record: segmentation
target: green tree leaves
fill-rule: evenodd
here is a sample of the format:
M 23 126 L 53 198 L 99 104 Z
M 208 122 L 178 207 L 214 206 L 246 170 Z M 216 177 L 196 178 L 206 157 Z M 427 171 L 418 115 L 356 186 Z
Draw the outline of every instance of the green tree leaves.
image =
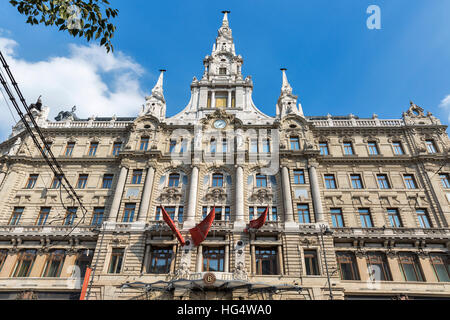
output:
M 44 24 L 47 26 L 58 26 L 60 31 L 66 31 L 71 35 L 75 37 L 84 37 L 88 41 L 100 39 L 100 45 L 105 47 L 108 53 L 114 50 L 111 40 L 117 27 L 110 21 L 118 15 L 118 10 L 111 7 L 108 0 L 11 0 L 9 1 L 19 12 L 27 17 L 26 23 L 33 25 Z

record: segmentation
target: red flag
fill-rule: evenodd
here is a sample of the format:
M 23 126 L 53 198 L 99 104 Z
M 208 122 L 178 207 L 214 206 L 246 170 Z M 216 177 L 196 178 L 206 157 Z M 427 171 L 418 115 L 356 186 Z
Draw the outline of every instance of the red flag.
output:
M 82 291 L 80 296 L 80 300 L 85 300 L 86 295 L 89 283 L 90 277 L 92 270 L 92 269 L 88 267 L 86 270 L 85 276 L 82 288 Z
M 208 233 L 215 218 L 215 207 L 214 207 L 209 215 L 199 224 L 194 228 L 189 230 L 195 245 L 196 246 L 200 245 L 206 238 Z
M 269 206 L 268 206 L 265 211 L 258 219 L 250 221 L 249 226 L 249 227 L 245 229 L 245 232 L 248 232 L 249 229 L 259 229 L 264 226 L 265 222 L 266 222 L 269 209 Z
M 169 215 L 164 208 L 164 207 L 161 206 L 162 214 L 163 212 L 163 217 L 164 221 L 168 224 L 172 231 L 180 242 L 182 246 L 185 246 L 185 241 L 179 230 L 178 230 L 173 221 Z

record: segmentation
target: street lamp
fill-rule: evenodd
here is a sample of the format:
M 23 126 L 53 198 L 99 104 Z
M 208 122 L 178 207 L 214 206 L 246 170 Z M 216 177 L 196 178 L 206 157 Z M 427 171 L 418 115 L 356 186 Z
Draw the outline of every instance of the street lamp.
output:
M 325 235 L 329 235 L 328 236 L 333 234 L 333 230 L 332 232 L 327 225 L 320 225 L 320 233 L 322 245 L 323 255 L 324 253 L 324 259 L 328 281 L 330 296 L 330 300 L 333 300 L 333 296 L 331 286 L 330 276 L 329 273 L 328 266 L 327 262 L 325 249 L 323 236 Z

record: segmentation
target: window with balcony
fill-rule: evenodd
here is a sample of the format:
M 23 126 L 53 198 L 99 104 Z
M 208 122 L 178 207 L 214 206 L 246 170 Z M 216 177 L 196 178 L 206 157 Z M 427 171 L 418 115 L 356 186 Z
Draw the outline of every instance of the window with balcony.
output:
M 98 146 L 99 144 L 97 142 L 93 142 L 90 144 L 89 151 L 89 156 L 95 156 L 97 152 Z
M 32 268 L 36 257 L 37 250 L 32 249 L 30 250 L 25 250 L 20 252 L 18 256 L 17 260 L 12 276 L 14 278 L 22 278 L 29 277 Z
M 68 210 L 67 211 L 63 224 L 65 226 L 72 226 L 74 223 L 75 218 L 77 218 L 77 212 L 78 208 L 76 207 L 70 207 L 66 209 Z
M 147 273 L 156 274 L 166 274 L 170 273 L 170 269 L 172 261 L 174 257 L 174 253 L 172 247 L 162 247 L 152 246 L 150 252 L 150 260 L 149 258 L 150 263 L 147 269 Z
M 115 156 L 119 155 L 120 150 L 121 152 L 122 146 L 122 142 L 115 142 L 113 146 L 113 148 L 112 155 Z
M 405 280 L 406 281 L 421 282 L 425 281 L 423 275 L 418 258 L 415 254 L 411 253 L 399 253 L 399 263 L 401 271 Z
M 123 262 L 124 254 L 124 249 L 114 248 L 111 254 L 111 258 L 108 270 L 109 275 L 110 274 L 120 274 L 121 272 Z
M 343 147 L 344 145 L 344 154 L 347 155 L 354 155 L 354 152 L 352 142 L 344 142 Z
M 400 228 L 403 226 L 401 220 L 398 210 L 399 209 L 389 209 L 387 210 L 389 222 L 391 227 L 394 228 Z
M 437 153 L 437 150 L 434 140 L 426 140 L 426 144 L 427 150 L 429 154 L 433 154 Z
M 256 272 L 257 275 L 279 275 L 278 266 L 278 247 L 255 247 Z
M 298 185 L 299 184 L 305 184 L 305 175 L 304 170 L 294 170 L 294 184 Z
M 212 176 L 212 187 L 223 187 L 224 185 L 224 178 L 223 174 L 219 173 L 214 173 Z
M 150 138 L 148 137 L 141 137 L 140 144 L 140 151 L 147 151 L 149 146 Z
M 392 281 L 392 278 L 388 264 L 386 256 L 384 253 L 372 252 L 368 252 L 366 258 L 369 275 L 372 281 Z
M 329 155 L 329 151 L 328 144 L 327 142 L 321 142 L 319 143 L 320 155 L 326 156 Z
M 362 228 L 373 228 L 372 218 L 371 217 L 370 210 L 368 209 L 358 209 Z
M 380 189 L 389 189 L 391 188 L 390 185 L 387 175 L 383 174 L 379 174 L 378 176 L 377 174 L 377 178 L 378 184 Z
M 222 247 L 203 247 L 203 272 L 224 272 L 225 256 L 225 249 Z
M 342 209 L 331 209 L 330 212 L 331 213 L 332 225 L 335 228 L 342 228 L 345 226 L 343 216 Z
M 448 254 L 438 253 L 431 253 L 430 255 L 431 263 L 435 272 L 437 278 L 439 282 L 450 282 L 450 259 Z
M 143 170 L 139 169 L 135 170 L 133 170 L 133 172 L 131 184 L 132 184 L 136 185 L 141 184 L 142 180 L 143 172 Z
M 361 175 L 357 174 L 353 174 L 352 176 L 351 174 L 351 180 L 353 189 L 363 189 L 363 185 Z
M 103 176 L 102 187 L 104 189 L 111 189 L 112 187 L 113 179 L 114 175 L 112 174 L 106 174 Z
M 372 141 L 373 142 L 368 142 L 368 145 L 369 155 L 379 155 L 379 152 L 378 147 L 376 142 Z
M 295 151 L 296 150 L 300 150 L 300 142 L 299 137 L 290 137 L 290 149 Z
M 404 155 L 404 151 L 403 148 L 402 143 L 398 141 L 394 141 L 393 144 L 393 148 L 395 156 L 396 155 Z
M 87 174 L 80 174 L 77 183 L 77 188 L 80 189 L 85 189 L 87 184 L 88 176 Z
M 420 227 L 423 228 L 431 228 L 432 226 L 430 222 L 430 221 L 427 210 L 425 209 L 416 209 L 416 213 L 418 217 Z
M 122 222 L 125 223 L 132 223 L 134 220 L 135 211 L 136 207 L 136 204 L 132 203 L 134 204 L 125 204 L 125 208 L 124 210 Z
M 311 223 L 310 216 L 309 206 L 306 204 L 298 204 L 297 207 L 297 211 L 298 215 L 299 223 L 304 224 L 306 224 Z
M 102 222 L 103 224 L 104 214 L 105 208 L 101 207 L 102 208 L 94 208 L 93 217 L 92 215 L 91 225 L 94 226 L 101 226 Z
M 38 226 L 42 226 L 46 225 L 46 223 L 48 219 L 51 209 L 50 207 L 43 207 L 42 209 L 41 207 L 36 224 Z
M 55 250 L 51 252 L 50 252 L 46 260 L 44 270 L 42 276 L 43 277 L 55 278 L 60 277 L 61 271 L 64 263 L 65 255 L 65 250 Z
M 69 142 L 66 147 L 65 154 L 66 157 L 71 157 L 73 155 L 73 151 L 75 146 L 75 143 L 73 142 Z
M 325 179 L 325 183 L 326 189 L 335 189 L 337 188 L 336 184 L 335 177 L 334 175 L 325 175 L 324 177 Z
M 168 186 L 171 187 L 179 187 L 180 179 L 180 174 L 174 173 L 169 175 L 169 179 Z
M 413 175 L 404 175 L 404 179 L 405 183 L 407 189 L 417 189 L 417 185 L 415 179 Z
M 449 174 L 440 174 L 440 179 L 442 184 L 444 188 L 449 189 L 450 189 L 450 181 Z
M 315 250 L 305 250 L 304 252 L 305 270 L 307 275 L 320 275 L 319 267 L 318 262 L 318 258 L 317 251 Z
M 22 217 L 24 211 L 24 207 L 15 207 L 14 209 L 11 217 L 9 223 L 10 226 L 16 226 L 20 224 L 20 221 Z
M 336 252 L 337 262 L 341 277 L 342 280 L 360 280 L 360 278 L 358 268 L 356 263 L 356 259 L 354 253 L 348 252 Z
M 39 176 L 38 174 L 34 174 L 30 175 L 26 185 L 25 188 L 28 189 L 33 189 L 35 187 L 37 180 Z

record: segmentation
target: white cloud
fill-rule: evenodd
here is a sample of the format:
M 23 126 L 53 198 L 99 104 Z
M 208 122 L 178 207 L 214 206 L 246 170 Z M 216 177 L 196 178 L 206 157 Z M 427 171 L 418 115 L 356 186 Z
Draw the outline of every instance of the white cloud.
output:
M 43 104 L 51 109 L 50 116 L 51 120 L 61 111 L 70 110 L 75 104 L 77 108 L 76 115 L 81 118 L 87 118 L 93 115 L 105 117 L 114 115 L 121 116 L 137 116 L 145 99 L 145 94 L 141 87 L 139 80 L 144 72 L 143 68 L 129 57 L 120 52 L 108 54 L 105 49 L 95 45 L 86 46 L 70 45 L 68 56 L 51 57 L 45 60 L 35 62 L 27 61 L 16 56 L 17 41 L 4 37 L 0 37 L 0 47 L 28 103 L 34 103 L 38 96 L 42 95 Z M 10 129 L 13 124 L 12 117 L 0 117 L 0 135 L 5 137 L 10 133 Z M 3 99 L 0 95 L 0 112 L 4 114 L 7 110 Z
M 450 95 L 446 96 L 441 102 L 440 107 L 446 109 L 449 113 L 449 122 L 450 120 Z

